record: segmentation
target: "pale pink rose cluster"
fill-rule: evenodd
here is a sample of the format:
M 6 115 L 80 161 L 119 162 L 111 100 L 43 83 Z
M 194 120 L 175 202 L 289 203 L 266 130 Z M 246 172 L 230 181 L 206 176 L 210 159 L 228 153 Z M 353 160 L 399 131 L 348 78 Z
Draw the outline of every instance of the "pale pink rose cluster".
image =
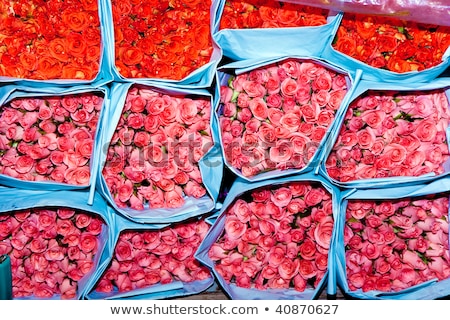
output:
M 90 178 L 90 160 L 93 152 L 95 135 L 103 100 L 102 96 L 92 93 L 70 95 L 41 98 L 17 98 L 3 106 L 0 111 L 0 173 L 15 178 L 28 181 L 48 181 L 85 186 L 89 184 Z
M 442 89 L 429 92 L 422 92 L 370 91 L 358 98 L 350 105 L 336 141 L 331 152 L 326 161 L 326 169 L 329 176 L 337 181 L 344 182 L 362 179 L 379 178 L 402 176 L 418 176 L 430 173 L 440 174 L 444 172 L 444 165 L 450 155 L 446 136 L 450 115 L 448 99 Z
M 103 172 L 103 176 L 110 192 L 119 209 L 128 207 L 137 210 L 143 210 L 147 207 L 152 208 L 180 208 L 185 202 L 185 197 L 191 197 L 200 198 L 206 195 L 206 191 L 199 167 L 199 162 L 213 145 L 210 123 L 211 102 L 206 98 L 199 96 L 171 95 L 159 92 L 150 88 L 135 86 L 128 91 L 122 114 L 108 148 L 107 157 Z
M 442 280 L 450 277 L 450 270 L 448 210 L 448 194 L 438 194 L 424 197 L 385 201 L 364 201 L 352 200 L 348 202 L 344 238 L 347 279 L 350 291 L 361 290 L 365 292 L 373 290 L 388 292 L 396 292 L 433 279 Z
M 127 230 L 120 233 L 112 259 L 109 266 L 95 287 L 95 291 L 109 293 L 114 291 L 125 292 L 158 284 L 167 284 L 175 281 L 190 282 L 207 279 L 211 277 L 209 270 L 194 258 L 194 254 L 210 227 L 204 220 L 187 221 L 159 230 Z
M 67 208 L 33 208 L 33 209 L 18 211 L 7 214 L 0 215 L 0 254 L 6 254 L 10 256 L 11 262 L 13 291 L 13 298 L 28 297 L 42 298 L 47 299 L 59 294 L 61 299 L 72 299 L 76 297 L 78 290 L 78 282 L 94 268 L 94 258 L 98 251 L 100 243 L 99 236 L 106 223 L 98 216 L 84 211 Z
M 307 289 L 316 288 L 327 271 L 328 263 L 328 256 L 334 225 L 331 194 L 319 184 L 307 182 L 294 182 L 286 184 L 255 189 L 247 195 L 237 198 L 233 205 L 227 209 L 223 233 L 211 247 L 208 254 L 214 262 L 214 268 L 223 278 L 227 282 L 240 287 L 264 290 L 269 288 L 292 289 L 302 292 Z
M 263 172 L 295 168 L 300 169 L 306 166 L 315 153 L 334 118 L 348 89 L 345 75 L 336 72 L 316 62 L 308 60 L 287 59 L 273 64 L 231 77 L 226 85 L 222 85 L 220 94 L 221 108 L 219 116 L 222 142 L 225 158 L 230 165 L 241 172 L 243 176 L 250 177 Z

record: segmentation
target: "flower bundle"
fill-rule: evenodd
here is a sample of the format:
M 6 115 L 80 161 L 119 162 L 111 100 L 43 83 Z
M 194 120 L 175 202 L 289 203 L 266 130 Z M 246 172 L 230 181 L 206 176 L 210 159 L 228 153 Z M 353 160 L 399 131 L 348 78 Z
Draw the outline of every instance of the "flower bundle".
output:
M 238 29 L 261 28 L 279 28 L 294 27 L 315 26 L 326 25 L 329 11 L 330 10 L 307 6 L 301 4 L 291 3 L 273 0 L 247 0 L 245 1 L 237 0 L 226 1 L 221 17 L 219 29 Z
M 102 175 L 111 196 L 118 208 L 128 208 L 139 211 L 150 209 L 175 209 L 180 208 L 185 204 L 188 197 L 198 199 L 208 195 L 205 187 L 199 165 L 202 158 L 212 147 L 213 141 L 210 124 L 211 114 L 211 102 L 208 97 L 200 95 L 176 94 L 144 86 L 131 86 L 127 92 L 124 105 L 115 130 L 110 140 Z
M 26 181 L 47 181 L 77 186 L 88 186 L 91 178 L 91 172 L 90 168 L 97 128 L 103 103 L 103 94 L 94 92 L 83 92 L 56 96 L 34 97 L 21 97 L 15 98 L 4 104 L 0 110 L 0 173 L 6 176 Z
M 45 0 L 25 1 L 12 1 L 0 0 L 0 23 L 0 76 L 38 80 L 68 79 L 73 80 L 92 80 L 98 75 L 101 56 L 102 42 L 97 1 L 77 0 L 69 1 Z
M 375 68 L 387 70 L 396 73 L 404 73 L 414 71 L 422 71 L 441 64 L 450 44 L 450 27 L 416 23 L 412 21 L 404 21 L 395 18 L 357 14 L 353 13 L 344 13 L 342 20 L 332 45 L 335 50 Z
M 449 155 L 449 149 L 446 134 L 450 119 L 449 102 L 444 89 L 440 89 L 423 91 L 370 90 L 358 97 L 350 104 L 335 143 L 326 161 L 327 174 L 333 179 L 340 182 L 348 182 L 354 180 L 406 176 L 416 177 L 430 173 L 437 175 L 442 174 Z
M 438 193 L 431 195 L 403 198 L 396 200 L 349 200 L 347 206 L 345 214 L 345 228 L 344 235 L 346 274 L 347 281 L 350 291 L 363 291 L 398 292 L 431 280 L 441 281 L 450 277 L 450 270 L 448 213 L 449 193 Z
M 125 78 L 155 78 L 175 80 L 180 80 L 196 70 L 210 62 L 213 50 L 210 23 L 210 11 L 211 1 L 151 0 L 141 1 L 129 0 L 131 1 L 112 0 L 112 10 L 114 29 L 115 53 L 115 65 L 119 73 Z
M 11 259 L 13 286 L 13 298 L 23 298 L 30 297 L 46 299 L 58 297 L 62 299 L 73 299 L 78 296 L 79 282 L 85 278 L 95 267 L 95 258 L 101 247 L 100 236 L 105 227 L 105 222 L 100 216 L 81 210 L 62 207 L 34 208 L 15 211 L 0 215 L 0 254 L 8 254 Z
M 232 204 L 223 211 L 223 228 L 217 238 L 208 249 L 208 254 L 218 275 L 228 284 L 233 284 L 238 287 L 264 291 L 271 289 L 287 289 L 299 292 L 319 288 L 328 270 L 328 258 L 334 225 L 331 193 L 318 182 L 294 181 L 276 185 L 262 186 L 248 191 L 235 199 Z
M 94 290 L 97 294 L 130 293 L 148 288 L 150 293 L 152 287 L 160 285 L 165 286 L 175 282 L 190 283 L 201 281 L 211 278 L 209 270 L 194 258 L 195 251 L 209 230 L 210 226 L 204 219 L 194 219 L 171 225 L 159 230 L 131 229 L 122 230 L 119 235 L 109 265 L 96 284 Z
M 237 174 L 249 179 L 273 170 L 304 169 L 316 154 L 317 149 L 324 139 L 349 88 L 346 76 L 312 60 L 303 60 L 290 58 L 230 77 L 226 83 L 221 85 L 219 117 L 222 147 L 228 166 L 237 171 Z

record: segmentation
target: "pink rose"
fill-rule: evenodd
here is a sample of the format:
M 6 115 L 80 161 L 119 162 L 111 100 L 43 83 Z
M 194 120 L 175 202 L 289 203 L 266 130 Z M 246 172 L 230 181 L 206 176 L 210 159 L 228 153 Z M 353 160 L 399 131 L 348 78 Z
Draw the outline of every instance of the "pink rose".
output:
M 239 239 L 245 232 L 247 228 L 246 224 L 242 223 L 237 217 L 229 216 L 227 216 L 224 228 L 227 235 L 230 239 Z
M 254 98 L 262 98 L 266 93 L 266 88 L 260 83 L 254 81 L 248 80 L 246 80 L 242 82 L 242 88 L 249 97 Z
M 386 115 L 383 111 L 375 110 L 368 110 L 370 111 L 366 111 L 361 114 L 361 118 L 365 123 L 371 127 L 371 128 L 376 129 L 380 127 Z
M 422 141 L 431 141 L 437 133 L 437 129 L 436 125 L 433 121 L 429 120 L 423 120 L 421 121 L 420 121 L 415 130 L 415 135 Z
M 268 115 L 268 108 L 266 102 L 261 98 L 253 98 L 249 103 L 249 107 L 254 117 L 259 120 L 264 121 L 267 119 Z
M 315 229 L 314 232 L 314 238 L 317 244 L 322 247 L 328 249 L 330 245 L 333 231 L 334 227 L 334 221 L 332 217 L 331 216 L 327 216 L 321 221 L 319 223 Z

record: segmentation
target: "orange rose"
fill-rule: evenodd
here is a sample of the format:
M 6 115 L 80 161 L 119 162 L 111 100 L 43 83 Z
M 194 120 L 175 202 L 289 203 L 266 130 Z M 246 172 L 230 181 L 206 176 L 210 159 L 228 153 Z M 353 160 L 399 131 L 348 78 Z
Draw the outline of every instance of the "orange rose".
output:
M 90 80 L 92 80 L 95 76 L 99 69 L 98 65 L 77 65 L 71 64 L 69 65 L 64 66 L 63 65 L 61 78 L 64 79 Z
M 37 71 L 36 69 L 35 74 L 37 79 L 56 79 L 60 77 L 61 73 L 61 63 L 56 59 L 50 56 L 42 56 L 38 58 L 37 67 Z
M 353 57 L 356 52 L 357 46 L 356 40 L 355 39 L 350 37 L 343 34 L 339 36 L 334 46 L 336 50 L 342 53 Z
M 99 62 L 100 58 L 100 47 L 98 46 L 89 46 L 86 51 L 86 61 L 91 62 Z
M 126 47 L 120 48 L 119 53 L 119 60 L 121 60 L 125 65 L 129 66 L 133 66 L 139 64 L 142 60 L 144 56 L 144 54 L 140 48 L 131 46 Z
M 98 0 L 78 0 L 80 1 L 83 8 L 88 11 L 98 11 Z
M 369 16 L 359 15 L 348 15 L 346 14 L 343 20 L 342 24 L 345 25 L 344 19 L 345 20 L 353 20 L 355 24 L 356 32 L 361 38 L 365 39 L 369 39 L 373 37 L 375 35 L 377 27 L 373 18 Z
M 33 71 L 36 69 L 37 65 L 37 59 L 36 55 L 28 52 L 22 52 L 19 57 L 20 62 L 24 69 L 25 69 L 29 71 Z
M 68 53 L 66 41 L 65 39 L 59 38 L 55 38 L 50 42 L 48 47 L 50 55 L 54 58 L 62 62 L 66 62 L 70 60 Z
M 387 66 L 388 70 L 399 73 L 410 72 L 408 71 L 416 70 L 419 68 L 417 66 L 416 69 L 413 69 L 413 64 L 407 61 L 398 58 L 394 56 L 392 56 L 388 59 L 387 64 Z
M 87 28 L 90 24 L 89 16 L 87 12 L 85 11 L 75 11 L 65 10 L 62 15 L 62 20 L 65 25 L 71 30 L 76 32 L 80 32 Z
M 86 50 L 86 43 L 83 38 L 82 34 L 71 32 L 67 37 L 67 50 L 69 54 L 75 57 L 80 58 L 84 58 Z

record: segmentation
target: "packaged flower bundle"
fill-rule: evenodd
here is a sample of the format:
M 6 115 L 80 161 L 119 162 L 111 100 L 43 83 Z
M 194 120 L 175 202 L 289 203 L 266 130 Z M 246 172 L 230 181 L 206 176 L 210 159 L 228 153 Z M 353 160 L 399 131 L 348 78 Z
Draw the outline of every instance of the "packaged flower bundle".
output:
M 0 0 L 0 10 L 2 23 L 0 27 L 0 77 L 4 82 L 21 81 L 40 86 L 42 82 L 56 84 L 89 83 L 106 78 L 103 69 L 104 43 L 100 19 L 102 8 L 97 1 L 76 0 L 68 2 L 54 0 L 14 1 Z
M 144 226 L 142 224 L 128 221 L 118 215 L 116 222 L 113 251 L 104 253 L 102 260 L 107 263 L 107 267 L 98 270 L 95 284 L 86 296 L 89 299 L 156 299 L 171 298 L 199 293 L 207 289 L 213 284 L 214 280 L 208 268 L 201 265 L 199 261 L 195 259 L 194 254 L 210 227 L 204 217 L 196 217 L 172 224 L 166 225 L 154 225 L 148 224 Z
M 108 242 L 110 219 L 106 212 L 106 203 L 100 195 L 96 194 L 94 205 L 86 205 L 89 193 L 80 191 L 42 191 L 20 190 L 12 188 L 1 188 L 0 193 L 1 197 L 9 200 L 2 202 L 0 209 L 0 255 L 6 254 L 11 258 L 12 286 L 13 299 L 81 299 L 88 284 L 98 265 L 101 254 Z
M 28 87 L 14 86 L 3 86 L 0 92 L 0 182 L 5 186 L 33 189 L 80 189 L 89 187 L 93 188 L 98 165 L 99 141 L 100 124 L 102 120 L 105 90 L 88 86 L 79 86 L 70 88 L 52 87 L 41 88 L 34 90 Z
M 210 16 L 212 1 L 191 1 L 173 0 L 123 1 L 111 0 L 110 33 L 114 40 L 110 50 L 113 55 L 114 71 L 118 80 L 131 80 L 136 81 L 149 79 L 173 82 L 194 83 L 201 83 L 209 85 L 212 79 L 216 65 L 221 57 L 221 53 L 212 39 L 211 26 L 212 21 Z
M 327 24 L 327 19 L 329 10 L 294 3 L 272 0 L 248 0 L 246 1 L 238 0 L 225 1 L 221 17 L 219 29 L 244 29 L 267 28 L 280 28 L 310 26 L 319 26 Z
M 215 20 L 213 24 L 213 38 L 222 50 L 224 56 L 236 60 L 251 59 L 265 57 L 271 57 L 275 55 L 300 55 L 320 57 L 323 50 L 333 35 L 333 31 L 339 22 L 338 14 L 328 10 L 306 5 L 274 0 L 220 0 L 212 2 Z M 276 47 L 266 45 L 272 42 L 276 43 Z
M 330 270 L 333 270 L 332 240 L 335 230 L 334 205 L 338 192 L 324 181 L 319 180 L 318 175 L 307 174 L 270 181 L 250 183 L 238 178 L 234 183 L 218 217 L 196 254 L 197 258 L 214 272 L 219 283 L 228 295 L 233 299 L 313 299 L 318 297 L 326 285 L 329 294 L 336 294 L 336 289 L 333 277 L 328 278 Z
M 421 86 L 391 86 L 380 83 L 360 82 L 352 97 L 346 113 L 340 122 L 340 129 L 334 133 L 335 137 L 330 140 L 329 149 L 322 167 L 327 175 L 336 183 L 343 186 L 355 186 L 374 187 L 386 184 L 402 182 L 415 182 L 419 179 L 432 179 L 446 174 L 449 170 L 448 164 L 449 156 L 449 144 L 447 137 L 450 115 L 448 93 L 448 87 L 450 83 L 447 78 L 442 78 L 437 81 Z
M 342 14 L 340 22 L 331 45 L 327 49 L 323 56 L 339 65 L 354 69 L 363 69 L 363 78 L 384 81 L 403 81 L 408 82 L 433 80 L 449 67 L 450 26 L 443 26 L 419 23 L 412 21 L 405 21 L 398 18 L 375 15 L 369 15 L 346 12 Z
M 229 64 L 220 69 L 220 104 L 217 112 L 219 120 L 222 147 L 226 165 L 235 173 L 245 179 L 252 181 L 309 170 L 313 168 L 319 160 L 321 152 L 335 119 L 339 117 L 352 86 L 350 78 L 344 73 L 325 64 L 311 59 L 285 58 L 241 69 L 229 67 L 243 66 L 245 62 Z
M 445 177 L 429 184 L 403 187 L 388 188 L 375 192 L 368 190 L 359 190 L 343 198 L 341 209 L 342 228 L 338 233 L 336 244 L 340 244 L 336 249 L 338 260 L 338 282 L 344 292 L 353 297 L 364 299 L 435 299 L 448 296 L 450 276 L 449 229 L 448 223 L 449 205 L 449 179 Z
M 188 217 L 205 213 L 214 209 L 221 182 L 223 165 L 215 131 L 215 120 L 212 116 L 212 96 L 206 90 L 181 90 L 130 84 L 117 84 L 112 90 L 111 102 L 117 106 L 108 117 L 110 125 L 104 132 L 105 158 L 101 160 L 102 164 L 101 174 L 99 174 L 101 191 L 118 212 L 135 221 L 150 223 L 167 223 L 183 220 Z

